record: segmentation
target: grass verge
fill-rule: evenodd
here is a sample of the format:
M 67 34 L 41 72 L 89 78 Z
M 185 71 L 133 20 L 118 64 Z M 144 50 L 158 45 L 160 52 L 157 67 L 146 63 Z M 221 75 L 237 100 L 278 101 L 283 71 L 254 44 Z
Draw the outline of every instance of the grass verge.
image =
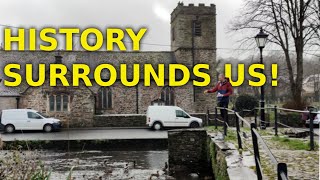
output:
M 292 139 L 285 137 L 275 137 L 277 136 L 273 137 L 272 136 L 271 140 L 277 143 L 281 146 L 286 147 L 291 150 L 310 150 L 310 142 L 307 142 L 296 139 Z M 315 142 L 315 147 L 317 151 L 319 149 L 319 145 Z

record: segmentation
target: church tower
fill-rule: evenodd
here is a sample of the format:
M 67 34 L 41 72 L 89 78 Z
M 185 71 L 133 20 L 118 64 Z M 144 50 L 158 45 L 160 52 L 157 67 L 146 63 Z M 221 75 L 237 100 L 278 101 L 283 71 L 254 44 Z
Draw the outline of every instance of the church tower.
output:
M 188 66 L 191 70 L 194 65 L 201 63 L 202 64 L 209 64 L 210 68 L 209 73 L 211 77 L 211 84 L 207 87 L 193 87 L 192 92 L 193 96 L 194 108 L 195 112 L 204 112 L 208 109 L 212 110 L 215 105 L 215 98 L 207 94 L 203 94 L 203 91 L 211 87 L 215 84 L 216 76 L 215 70 L 216 54 L 216 6 L 212 4 L 208 6 L 204 4 L 200 4 L 196 6 L 193 4 L 185 5 L 182 3 L 178 3 L 178 5 L 171 14 L 171 49 L 175 55 L 177 62 Z

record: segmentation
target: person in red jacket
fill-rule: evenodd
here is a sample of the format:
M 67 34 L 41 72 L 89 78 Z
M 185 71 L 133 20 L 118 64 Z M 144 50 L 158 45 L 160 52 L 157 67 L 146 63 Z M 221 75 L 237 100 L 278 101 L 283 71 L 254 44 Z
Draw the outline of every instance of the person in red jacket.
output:
M 218 107 L 223 107 L 228 108 L 229 100 L 229 96 L 232 95 L 233 91 L 231 83 L 230 83 L 228 78 L 227 78 L 222 74 L 219 75 L 219 80 L 215 87 L 211 88 L 213 89 L 205 90 L 204 93 L 212 93 L 217 92 Z M 226 116 L 227 111 L 222 109 L 220 111 L 223 120 Z

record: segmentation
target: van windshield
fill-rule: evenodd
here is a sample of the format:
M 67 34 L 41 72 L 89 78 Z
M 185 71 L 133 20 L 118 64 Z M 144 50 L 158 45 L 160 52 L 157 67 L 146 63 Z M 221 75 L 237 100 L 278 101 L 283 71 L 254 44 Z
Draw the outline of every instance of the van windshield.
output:
M 45 118 L 50 118 L 48 116 L 39 112 L 35 112 Z
M 178 110 L 176 110 L 176 117 L 190 118 L 189 115 L 187 115 L 184 111 Z

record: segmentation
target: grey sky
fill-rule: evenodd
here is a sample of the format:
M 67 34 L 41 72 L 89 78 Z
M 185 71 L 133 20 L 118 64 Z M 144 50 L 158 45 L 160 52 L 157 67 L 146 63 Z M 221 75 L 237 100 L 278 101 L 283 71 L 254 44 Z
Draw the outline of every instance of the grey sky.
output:
M 143 43 L 150 43 L 155 44 L 170 45 L 170 14 L 177 5 L 179 0 L 0 0 L 0 24 L 3 24 L 28 28 L 33 27 L 39 28 L 44 27 L 77 27 L 81 28 L 92 27 L 97 27 L 102 30 L 108 27 L 132 27 L 137 30 L 140 27 L 148 27 L 148 33 L 143 40 Z M 239 10 L 242 5 L 242 0 L 184 0 L 184 4 L 193 3 L 204 3 L 208 5 L 212 3 L 216 4 L 217 10 L 217 48 L 236 48 L 235 44 L 235 38 L 231 38 L 229 34 L 226 34 L 226 26 Z M 170 46 L 162 46 L 142 45 L 142 50 L 146 51 L 153 50 L 157 51 L 162 50 L 170 50 Z M 222 50 L 218 50 L 218 56 L 222 56 L 226 57 L 231 56 L 230 51 Z M 3 26 L 1 29 L 0 42 L 3 42 Z

